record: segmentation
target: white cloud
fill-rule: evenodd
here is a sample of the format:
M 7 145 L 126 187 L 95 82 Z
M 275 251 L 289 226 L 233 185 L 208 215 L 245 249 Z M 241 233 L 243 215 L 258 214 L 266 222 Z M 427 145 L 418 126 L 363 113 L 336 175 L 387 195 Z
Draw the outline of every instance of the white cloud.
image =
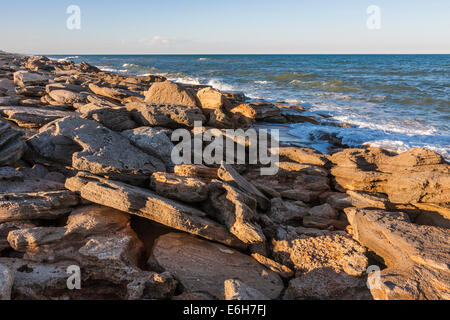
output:
M 170 40 L 167 38 L 159 35 L 155 35 L 153 38 L 149 39 L 143 39 L 139 40 L 139 43 L 146 46 L 151 47 L 170 44 Z

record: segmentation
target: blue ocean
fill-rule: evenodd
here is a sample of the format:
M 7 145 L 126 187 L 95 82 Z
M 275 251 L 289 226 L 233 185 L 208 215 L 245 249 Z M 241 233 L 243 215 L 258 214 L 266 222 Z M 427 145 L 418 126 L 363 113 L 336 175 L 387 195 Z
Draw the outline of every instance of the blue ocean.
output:
M 105 71 L 142 75 L 149 74 L 162 75 L 173 81 L 192 84 L 207 84 L 221 90 L 243 92 L 251 99 L 298 104 L 309 108 L 308 114 L 329 116 L 327 121 L 351 124 L 354 128 L 345 128 L 333 125 L 293 124 L 280 125 L 284 132 L 283 139 L 300 145 L 311 146 L 326 153 L 330 145 L 316 138 L 322 135 L 331 134 L 341 138 L 343 143 L 353 147 L 365 145 L 380 146 L 391 150 L 404 151 L 414 147 L 427 147 L 450 159 L 450 55 L 112 55 L 87 55 L 83 56 L 54 56 L 50 58 L 72 60 L 77 63 L 85 61 Z

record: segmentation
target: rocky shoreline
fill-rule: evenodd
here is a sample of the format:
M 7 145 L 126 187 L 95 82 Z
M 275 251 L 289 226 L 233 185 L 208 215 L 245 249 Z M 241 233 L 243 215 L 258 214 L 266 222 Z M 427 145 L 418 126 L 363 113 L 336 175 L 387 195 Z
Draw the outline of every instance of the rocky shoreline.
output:
M 90 64 L 51 60 L 44 57 L 30 57 L 0 52 L 0 299 L 168 299 L 181 300 L 225 299 L 229 300 L 378 299 L 450 299 L 450 166 L 441 156 L 426 149 L 414 149 L 398 155 L 378 148 L 348 149 L 335 137 L 323 137 L 334 142 L 336 149 L 331 155 L 324 155 L 313 149 L 281 145 L 278 174 L 271 176 L 261 176 L 258 165 L 174 165 L 170 156 L 174 146 L 170 135 L 177 128 L 192 129 L 199 120 L 206 128 L 229 129 L 246 129 L 260 122 L 281 124 L 318 121 L 304 114 L 303 107 L 263 102 L 247 102 L 242 94 L 221 92 L 207 86 L 188 86 L 171 82 L 160 76 L 134 76 L 103 72 Z M 69 290 L 67 269 L 71 266 L 80 266 L 81 290 Z

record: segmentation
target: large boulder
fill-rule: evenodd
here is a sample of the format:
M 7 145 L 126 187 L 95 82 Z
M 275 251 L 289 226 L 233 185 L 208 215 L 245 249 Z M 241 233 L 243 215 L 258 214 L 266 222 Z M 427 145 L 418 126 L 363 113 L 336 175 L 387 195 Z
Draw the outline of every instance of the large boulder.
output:
M 187 107 L 193 107 L 197 108 L 198 106 L 197 100 L 193 94 L 178 84 L 170 81 L 166 81 L 164 82 L 159 82 L 153 83 L 149 90 L 145 94 L 145 102 L 149 104 L 162 105 L 177 105 Z
M 306 234 L 296 237 L 291 234 L 290 239 L 272 240 L 274 256 L 277 260 L 286 265 L 293 268 L 297 271 L 297 277 L 290 282 L 285 298 L 290 299 L 371 299 L 364 275 L 368 266 L 368 260 L 365 254 L 366 250 L 355 241 L 343 233 L 326 233 L 322 235 L 311 236 Z
M 370 148 L 366 149 L 350 149 L 334 154 L 329 159 L 336 165 L 331 171 L 339 188 L 350 190 L 383 193 L 388 195 L 390 201 L 394 203 L 443 203 L 450 202 L 450 167 L 441 156 L 429 150 L 418 148 L 410 150 L 399 155 L 394 155 L 378 148 Z
M 206 218 L 206 214 L 198 210 L 175 201 L 164 198 L 148 190 L 125 184 L 120 182 L 104 179 L 91 175 L 79 173 L 76 177 L 67 179 L 66 184 L 66 188 L 79 193 L 81 197 L 87 200 L 148 219 L 175 229 L 191 233 L 215 241 L 240 248 L 245 247 L 242 242 L 233 236 L 222 226 Z
M 159 271 L 168 271 L 179 281 L 188 293 L 206 295 L 206 299 L 225 299 L 225 282 L 231 279 L 238 280 L 246 286 L 258 291 L 267 298 L 274 299 L 279 297 L 284 287 L 280 277 L 275 273 L 267 269 L 250 257 L 239 252 L 218 244 L 199 239 L 189 235 L 183 234 L 171 233 L 162 236 L 156 240 L 152 255 L 149 260 L 149 266 L 155 268 Z
M 355 239 L 381 257 L 387 268 L 381 271 L 380 278 L 370 289 L 375 299 L 387 300 L 396 299 L 402 300 L 407 299 L 415 300 L 420 299 L 441 299 L 446 300 L 450 298 L 450 244 L 448 240 L 450 236 L 450 230 L 431 226 L 424 226 L 411 223 L 407 214 L 399 212 L 388 212 L 381 210 L 374 210 L 349 208 L 344 210 L 352 227 L 352 233 Z
M 67 117 L 46 125 L 34 136 L 27 141 L 39 157 L 72 166 L 76 169 L 110 177 L 114 179 L 126 181 L 133 183 L 141 183 L 148 180 L 152 172 L 165 171 L 165 165 L 158 159 L 145 153 L 132 145 L 128 139 L 94 121 L 75 117 Z

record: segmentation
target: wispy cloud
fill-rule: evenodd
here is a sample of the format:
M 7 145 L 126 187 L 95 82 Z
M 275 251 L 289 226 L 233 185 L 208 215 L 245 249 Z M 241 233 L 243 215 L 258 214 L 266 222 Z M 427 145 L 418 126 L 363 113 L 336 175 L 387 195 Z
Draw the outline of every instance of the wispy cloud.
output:
M 139 42 L 142 45 L 150 47 L 158 46 L 163 45 L 169 45 L 171 42 L 171 40 L 165 37 L 159 35 L 155 35 L 153 38 L 149 39 L 140 39 Z

